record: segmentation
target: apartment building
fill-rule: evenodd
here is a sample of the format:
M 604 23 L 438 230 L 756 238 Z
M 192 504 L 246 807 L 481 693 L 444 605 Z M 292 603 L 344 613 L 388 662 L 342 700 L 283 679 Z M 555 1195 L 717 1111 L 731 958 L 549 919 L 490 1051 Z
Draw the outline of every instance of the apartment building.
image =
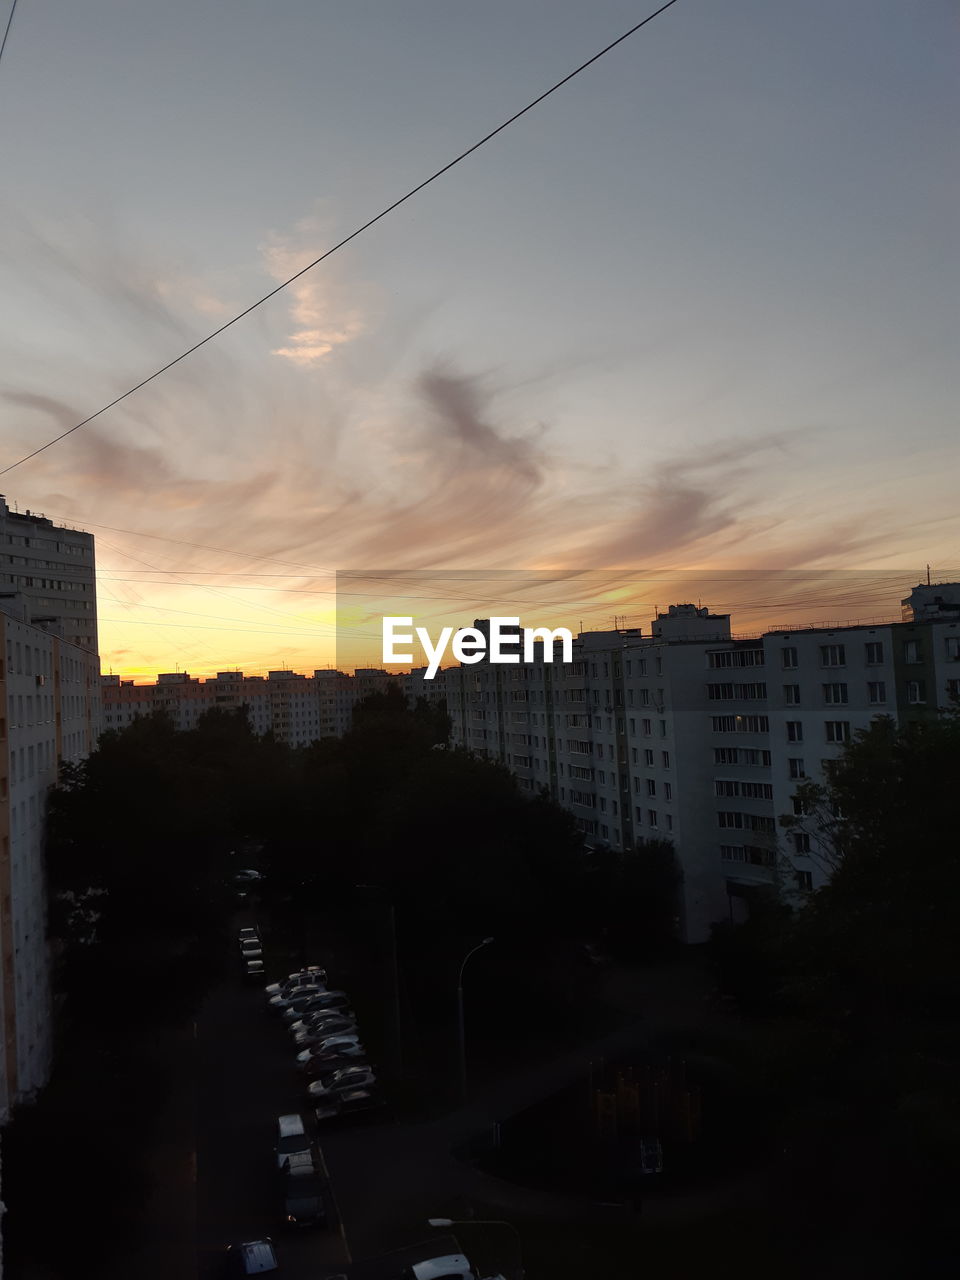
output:
M 757 888 L 771 887 L 788 897 L 822 885 L 829 874 L 828 850 L 818 847 L 814 833 L 782 831 L 778 818 L 795 811 L 795 791 L 805 779 L 819 780 L 855 732 L 883 713 L 901 723 L 933 714 L 960 696 L 960 586 L 918 586 L 902 604 L 902 623 L 773 631 L 750 638 L 733 637 L 730 616 L 689 604 L 674 605 L 653 620 L 649 636 L 635 630 L 584 633 L 576 638 L 572 662 L 452 667 L 427 682 L 421 669 L 406 678 L 407 696 L 446 700 L 454 742 L 512 769 L 524 790 L 545 790 L 572 813 L 588 840 L 622 850 L 659 837 L 673 841 L 683 875 L 680 929 L 686 941 L 704 941 L 714 920 L 744 918 Z
M 5 1118 L 10 1107 L 29 1097 L 47 1081 L 52 1054 L 49 954 L 46 936 L 46 892 L 43 860 L 45 803 L 48 789 L 56 783 L 61 761 L 79 761 L 95 747 L 100 732 L 99 661 L 97 654 L 68 641 L 51 621 L 39 627 L 31 621 L 35 600 L 19 595 L 0 597 L 0 970 L 2 974 L 0 1001 L 3 1023 L 3 1054 L 0 1060 L 0 1114 Z
M 315 670 L 312 677 L 282 669 L 268 672 L 267 676 L 247 676 L 241 671 L 223 671 L 206 681 L 182 672 L 159 674 L 154 684 L 138 684 L 111 674 L 100 677 L 104 730 L 122 730 L 138 718 L 159 711 L 166 713 L 178 730 L 192 730 L 206 711 L 216 708 L 230 710 L 245 707 L 252 730 L 259 736 L 270 731 L 280 741 L 292 747 L 305 746 L 323 737 L 340 736 L 350 728 L 354 705 L 369 694 L 386 689 L 396 678 L 383 670 L 359 669 L 352 675 L 332 670 Z
M 4 497 L 0 494 L 0 592 L 20 593 L 29 603 L 29 613 L 34 620 L 56 620 L 62 629 L 62 638 L 68 643 L 93 653 L 98 652 L 94 537 L 87 533 L 55 525 L 42 515 L 28 511 L 21 513 L 11 510 Z

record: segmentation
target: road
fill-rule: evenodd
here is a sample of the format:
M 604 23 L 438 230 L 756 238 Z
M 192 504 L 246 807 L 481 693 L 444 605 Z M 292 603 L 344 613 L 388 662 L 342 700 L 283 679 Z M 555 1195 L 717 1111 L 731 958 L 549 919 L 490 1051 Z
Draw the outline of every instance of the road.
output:
M 269 1236 L 274 1240 L 284 1275 L 294 1280 L 315 1280 L 347 1270 L 350 1258 L 333 1199 L 327 1204 L 331 1229 L 289 1229 L 282 1222 L 282 1182 L 274 1155 L 276 1117 L 294 1111 L 307 1115 L 304 1078 L 296 1068 L 292 1040 L 280 1019 L 267 1010 L 262 984 L 243 985 L 238 965 L 236 979 L 229 979 L 211 993 L 197 1019 L 198 1074 L 196 1119 L 197 1179 L 197 1238 L 202 1276 L 216 1276 L 226 1243 Z

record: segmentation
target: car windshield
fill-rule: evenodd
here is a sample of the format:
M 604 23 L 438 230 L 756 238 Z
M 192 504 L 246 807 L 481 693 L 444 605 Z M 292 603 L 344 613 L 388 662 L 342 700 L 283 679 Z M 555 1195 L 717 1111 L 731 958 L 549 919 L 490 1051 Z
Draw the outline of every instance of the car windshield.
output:
M 297 1152 L 309 1149 L 309 1140 L 306 1135 L 301 1134 L 283 1138 L 279 1141 L 278 1150 L 279 1154 L 284 1154 Z

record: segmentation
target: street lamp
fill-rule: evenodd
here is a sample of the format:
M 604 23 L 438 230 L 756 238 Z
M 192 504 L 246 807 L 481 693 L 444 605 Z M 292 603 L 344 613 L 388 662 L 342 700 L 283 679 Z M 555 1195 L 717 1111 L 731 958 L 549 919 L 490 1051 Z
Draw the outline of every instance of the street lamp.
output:
M 392 899 L 388 901 L 389 913 L 389 925 L 392 980 L 393 1014 L 397 1077 L 403 1077 L 402 1038 L 398 952 L 395 905 Z M 369 884 L 355 884 L 355 889 L 376 891 L 386 893 L 382 886 Z
M 512 1232 L 516 1241 L 517 1261 L 516 1280 L 524 1280 L 524 1272 L 522 1264 L 522 1240 L 518 1229 L 512 1224 L 503 1220 L 486 1220 L 476 1219 L 456 1220 L 448 1218 L 428 1218 L 428 1224 L 432 1227 L 439 1227 L 446 1228 L 458 1226 L 497 1226 L 505 1228 Z
M 461 1094 L 464 1101 L 467 1096 L 467 1078 L 463 979 L 464 969 L 471 956 L 481 949 L 494 941 L 493 937 L 488 937 L 467 953 L 461 964 L 458 979 L 458 1012 L 460 1075 Z

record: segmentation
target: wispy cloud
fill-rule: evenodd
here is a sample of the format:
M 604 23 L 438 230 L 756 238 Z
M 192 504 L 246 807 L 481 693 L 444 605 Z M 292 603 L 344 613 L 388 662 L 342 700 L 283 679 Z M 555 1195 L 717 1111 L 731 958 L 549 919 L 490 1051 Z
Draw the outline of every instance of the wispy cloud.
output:
M 355 298 L 347 300 L 347 289 L 339 283 L 334 264 L 326 263 L 291 285 L 286 292 L 293 327 L 287 345 L 273 349 L 272 353 L 296 364 L 305 366 L 320 362 L 338 347 L 353 341 L 365 332 L 367 326 L 363 310 Z M 330 232 L 316 216 L 299 221 L 292 233 L 272 232 L 260 248 L 270 277 L 279 283 L 289 279 L 318 257 L 331 242 Z

